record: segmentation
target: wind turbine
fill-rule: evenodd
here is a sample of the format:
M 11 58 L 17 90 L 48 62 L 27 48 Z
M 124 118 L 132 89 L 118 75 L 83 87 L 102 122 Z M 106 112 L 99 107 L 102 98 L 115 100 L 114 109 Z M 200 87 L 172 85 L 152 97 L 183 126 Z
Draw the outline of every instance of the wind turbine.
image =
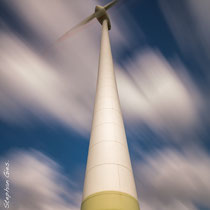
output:
M 57 40 L 61 41 L 67 38 L 74 30 L 95 18 L 102 24 L 102 34 L 97 83 L 94 111 L 92 125 L 88 156 L 85 178 L 81 210 L 139 210 L 138 200 L 129 153 L 122 115 L 120 105 L 116 82 L 113 63 L 108 29 L 109 31 L 111 28 L 111 23 L 107 12 L 117 1 L 115 0 L 104 6 L 96 6 L 95 12 L 73 28 L 65 33 L 65 34 Z

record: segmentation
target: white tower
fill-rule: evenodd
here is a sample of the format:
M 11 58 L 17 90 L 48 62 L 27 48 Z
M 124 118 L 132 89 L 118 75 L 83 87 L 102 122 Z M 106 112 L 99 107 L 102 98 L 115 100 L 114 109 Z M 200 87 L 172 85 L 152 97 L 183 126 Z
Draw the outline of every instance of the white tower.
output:
M 121 111 L 114 70 L 109 37 L 108 29 L 111 29 L 111 25 L 105 7 L 96 6 L 96 8 L 97 18 L 102 25 L 102 30 L 101 47 L 98 72 L 97 85 L 94 111 L 91 134 L 85 178 L 83 197 L 83 200 L 81 206 L 81 210 L 139 210 L 139 207 L 134 178 L 128 149 L 126 136 Z

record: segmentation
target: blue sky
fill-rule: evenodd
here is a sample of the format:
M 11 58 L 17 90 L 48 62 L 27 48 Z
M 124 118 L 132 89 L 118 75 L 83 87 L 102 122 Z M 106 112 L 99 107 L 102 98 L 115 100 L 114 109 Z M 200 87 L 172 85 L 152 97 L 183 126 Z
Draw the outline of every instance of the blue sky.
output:
M 66 209 L 79 209 L 83 185 L 93 109 L 100 43 L 101 28 L 96 20 L 83 27 L 61 44 L 54 46 L 55 40 L 66 31 L 93 12 L 95 5 L 108 3 L 105 1 L 80 0 L 60 1 L 50 0 L 42 1 L 10 0 L 0 2 L 0 43 L 1 47 L 0 58 L 0 161 L 2 169 L 7 158 L 11 163 L 11 181 L 13 188 L 11 203 L 11 209 Z M 188 1 L 148 0 L 124 1 L 109 11 L 112 22 L 110 36 L 118 86 L 128 142 L 141 209 L 146 210 L 183 210 L 192 209 L 199 210 L 210 209 L 210 177 L 209 105 L 209 71 L 210 61 L 209 57 L 210 47 L 209 35 L 210 17 L 208 10 L 210 3 L 206 0 L 199 2 L 195 0 Z M 1 201 L 5 198 L 1 188 L 0 189 Z M 46 197 L 41 202 L 39 197 Z

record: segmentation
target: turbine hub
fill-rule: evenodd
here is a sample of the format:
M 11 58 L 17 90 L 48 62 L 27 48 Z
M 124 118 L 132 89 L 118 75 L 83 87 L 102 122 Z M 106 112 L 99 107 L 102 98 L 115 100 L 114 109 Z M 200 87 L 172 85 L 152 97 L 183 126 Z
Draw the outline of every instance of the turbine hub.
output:
M 96 6 L 95 11 L 96 17 L 100 24 L 102 25 L 103 21 L 106 19 L 108 22 L 108 29 L 111 30 L 111 23 L 108 15 L 104 7 L 100 6 Z

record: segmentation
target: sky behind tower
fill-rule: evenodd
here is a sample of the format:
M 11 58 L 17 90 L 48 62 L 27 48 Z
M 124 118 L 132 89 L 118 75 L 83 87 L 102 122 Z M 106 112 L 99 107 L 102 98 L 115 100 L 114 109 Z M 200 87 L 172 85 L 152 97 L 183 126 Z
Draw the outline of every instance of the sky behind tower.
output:
M 5 162 L 10 161 L 10 175 L 11 189 L 10 210 L 18 210 L 79 209 L 81 200 L 94 102 L 100 45 L 101 27 L 96 19 L 82 27 L 63 42 L 55 46 L 54 44 L 57 38 L 93 12 L 97 4 L 105 5 L 108 1 L 78 0 L 44 0 L 1 0 L 0 5 L 0 141 L 0 186 L 4 187 L 5 178 L 3 173 Z M 209 105 L 210 76 L 209 72 L 210 60 L 210 30 L 209 0 L 184 0 L 132 0 L 122 2 L 109 10 L 112 26 L 110 37 L 120 100 L 141 210 L 210 210 L 210 147 L 209 130 L 210 118 Z M 3 187 L 0 188 L 0 204 L 2 208 L 5 195 Z

